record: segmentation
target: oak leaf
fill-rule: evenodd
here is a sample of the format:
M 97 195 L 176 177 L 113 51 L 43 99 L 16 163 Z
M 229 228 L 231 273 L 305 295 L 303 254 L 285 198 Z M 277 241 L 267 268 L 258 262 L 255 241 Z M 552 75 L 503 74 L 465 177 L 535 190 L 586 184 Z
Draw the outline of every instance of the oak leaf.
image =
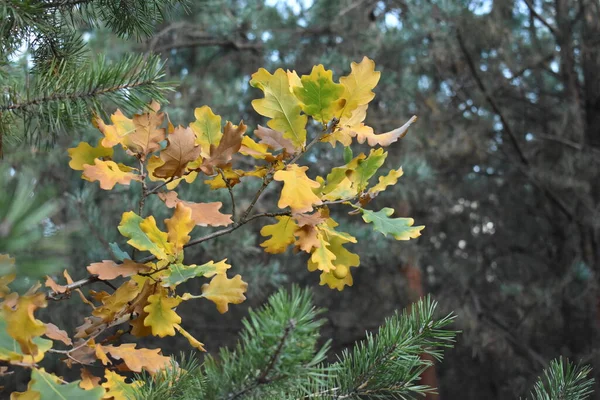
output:
M 202 157 L 207 158 L 210 154 L 211 146 L 218 146 L 223 135 L 221 131 L 221 117 L 214 114 L 210 107 L 206 106 L 203 106 L 195 109 L 194 114 L 196 120 L 190 124 L 190 127 L 194 132 L 196 136 L 195 143 L 200 145 Z
M 140 181 L 141 179 L 140 175 L 130 172 L 113 161 L 104 161 L 96 158 L 93 165 L 83 165 L 83 172 L 82 177 L 92 182 L 99 180 L 100 188 L 106 190 L 112 190 L 116 184 L 130 185 L 131 181 Z
M 232 267 L 226 263 L 226 259 L 219 262 L 210 261 L 201 265 L 194 265 L 186 266 L 182 264 L 175 263 L 169 264 L 169 275 L 162 279 L 162 285 L 166 287 L 174 287 L 190 279 L 201 276 L 207 277 L 211 277 L 217 274 L 224 274 L 226 270 Z
M 288 154 L 291 155 L 297 152 L 297 150 L 292 141 L 284 137 L 282 132 L 259 125 L 258 126 L 254 133 L 257 137 L 261 139 L 260 143 L 266 145 L 274 151 L 283 150 Z
M 173 310 L 181 301 L 181 299 L 176 297 L 168 297 L 166 290 L 161 288 L 154 294 L 148 297 L 148 305 L 143 309 L 148 315 L 144 320 L 144 326 L 151 327 L 153 336 L 163 337 L 175 335 L 175 325 L 181 323 L 181 317 Z
M 420 236 L 424 226 L 413 226 L 415 220 L 411 218 L 389 218 L 395 211 L 391 208 L 384 208 L 377 212 L 357 207 L 363 215 L 363 220 L 368 223 L 373 223 L 374 229 L 380 232 L 385 236 L 389 234 L 397 240 L 409 240 Z
M 174 178 L 181 177 L 185 172 L 188 163 L 194 161 L 200 156 L 201 148 L 195 144 L 195 136 L 193 131 L 189 128 L 184 128 L 180 126 L 175 128 L 174 132 L 168 135 L 167 139 L 168 143 L 166 148 L 160 152 L 160 158 L 164 163 L 154 170 L 154 176 L 161 178 Z
M 185 337 L 192 346 L 200 351 L 206 351 L 204 347 L 204 344 L 199 341 L 193 337 L 190 333 L 183 329 L 180 325 L 176 325 L 176 327 L 175 327 L 181 335 Z
M 166 259 L 168 255 L 173 253 L 172 246 L 168 241 L 168 235 L 158 229 L 153 215 L 143 219 L 132 211 L 123 213 L 121 221 L 118 227 L 119 232 L 124 236 L 130 239 L 127 243 L 141 251 L 149 251 L 155 256 L 160 259 Z
M 61 341 L 63 343 L 68 346 L 72 345 L 72 340 L 68 335 L 66 331 L 60 329 L 55 325 L 51 323 L 45 323 L 45 331 L 44 335 L 49 338 L 55 340 Z
M 87 368 L 81 368 L 80 375 L 81 373 L 81 380 L 79 384 L 81 388 L 86 390 L 90 390 L 96 387 L 100 386 L 100 384 L 101 378 L 99 377 L 94 376 Z
M 221 313 L 227 312 L 230 304 L 241 304 L 246 298 L 244 295 L 247 289 L 248 284 L 244 282 L 239 274 L 230 279 L 224 274 L 216 274 L 209 283 L 202 286 L 202 296 L 217 304 L 217 310 Z
M 144 264 L 137 263 L 129 259 L 125 259 L 122 264 L 118 264 L 111 260 L 104 260 L 101 262 L 91 264 L 86 268 L 90 274 L 97 275 L 100 280 L 110 280 L 115 279 L 118 277 L 126 277 L 134 275 L 140 272 L 148 271 L 149 267 Z
M 33 339 L 42 335 L 46 332 L 45 324 L 41 321 L 35 318 L 34 313 L 38 308 L 43 308 L 47 306 L 47 302 L 43 293 L 36 294 L 27 294 L 17 297 L 15 306 L 10 306 L 5 302 L 2 307 L 4 318 L 7 325 L 6 332 L 19 343 L 22 353 L 35 356 L 38 352 L 38 348 L 37 344 L 33 342 Z
M 164 118 L 164 113 L 158 113 L 160 106 L 157 102 L 153 101 L 149 107 L 152 110 L 143 114 L 135 114 L 132 119 L 135 129 L 123 138 L 122 143 L 130 152 L 139 155 L 141 160 L 145 160 L 147 155 L 156 151 L 160 150 L 161 146 L 160 144 L 166 137 L 165 129 L 159 126 L 163 124 Z
M 278 68 L 272 76 L 267 70 L 260 68 L 257 72 L 252 75 L 250 85 L 264 91 L 264 99 L 256 99 L 252 101 L 252 105 L 256 112 L 271 119 L 267 124 L 272 129 L 282 132 L 284 138 L 291 140 L 295 148 L 300 148 L 304 146 L 306 139 L 306 128 L 307 119 L 306 115 L 301 115 L 301 108 L 299 100 L 293 95 L 290 89 L 290 84 L 286 72 Z
M 222 202 L 201 203 L 197 203 L 180 200 L 177 192 L 172 191 L 165 193 L 159 193 L 158 196 L 164 202 L 167 207 L 172 208 L 181 203 L 190 209 L 192 213 L 191 218 L 197 226 L 225 226 L 229 225 L 233 222 L 231 219 L 232 215 L 228 214 L 222 214 L 219 210 L 222 206 Z
M 101 144 L 100 140 L 98 144 L 95 148 L 85 142 L 81 142 L 74 148 L 69 148 L 67 151 L 71 159 L 68 165 L 74 170 L 84 170 L 84 165 L 93 165 L 96 158 L 113 157 L 113 149 L 104 147 Z
M 297 240 L 295 242 L 296 247 L 305 252 L 310 253 L 312 252 L 313 248 L 317 248 L 321 245 L 318 235 L 318 230 L 315 226 L 311 225 L 305 225 L 300 228 L 295 232 L 295 236 L 297 236 Z
M 302 104 L 302 110 L 307 114 L 311 116 L 321 123 L 325 124 L 335 116 L 341 109 L 344 105 L 345 101 L 340 101 L 340 97 L 345 90 L 344 86 L 333 81 L 333 72 L 324 68 L 322 64 L 313 67 L 310 75 L 302 75 L 301 80 L 302 86 L 293 88 L 293 92 Z
M 332 262 L 337 258 L 335 254 L 329 250 L 328 246 L 329 244 L 326 239 L 323 233 L 319 232 L 317 235 L 317 239 L 319 242 L 319 246 L 314 249 L 309 260 L 308 266 L 310 271 L 317 269 L 325 272 L 329 272 L 336 269 L 336 265 Z
M 395 169 L 390 170 L 388 174 L 384 176 L 379 177 L 378 183 L 369 189 L 369 194 L 373 196 L 383 191 L 385 191 L 388 186 L 392 186 L 396 184 L 398 180 L 403 174 L 403 168 Z
M 106 148 L 111 148 L 118 144 L 122 144 L 125 137 L 136 129 L 132 120 L 128 118 L 118 109 L 116 112 L 112 114 L 110 118 L 113 124 L 114 125 L 106 125 L 100 116 L 94 116 L 92 122 L 101 132 L 105 136 L 102 140 L 101 145 Z
M 33 368 L 31 374 L 31 381 L 27 392 L 31 392 L 32 396 L 38 393 L 40 397 L 30 397 L 28 399 L 53 400 L 100 400 L 103 396 L 105 392 L 101 387 L 94 388 L 89 390 L 82 389 L 79 385 L 81 381 L 75 381 L 67 384 L 63 384 L 61 379 L 52 374 L 47 373 L 43 368 Z M 28 397 L 18 397 L 25 400 Z
M 366 57 L 359 63 L 351 62 L 351 72 L 348 76 L 340 78 L 340 83 L 344 86 L 344 91 L 341 97 L 346 101 L 340 113 L 340 117 L 349 116 L 359 106 L 368 104 L 375 96 L 372 91 L 379 81 L 381 73 L 375 70 L 375 65 L 374 61 Z
M 204 159 L 200 167 L 201 170 L 208 175 L 214 175 L 214 168 L 221 167 L 225 167 L 231 160 L 234 154 L 240 150 L 242 144 L 243 136 L 247 128 L 242 120 L 239 125 L 234 125 L 229 121 L 225 124 L 223 135 L 218 145 L 219 146 L 211 145 L 209 157 Z
M 275 218 L 279 221 L 275 224 L 263 226 L 259 233 L 264 237 L 271 236 L 271 238 L 261 243 L 260 246 L 265 248 L 266 252 L 274 254 L 279 253 L 283 253 L 290 244 L 294 243 L 295 239 L 294 234 L 298 227 L 294 220 L 289 216 L 279 216 Z
M 125 377 L 122 376 L 110 370 L 106 369 L 104 378 L 105 377 L 106 381 L 101 386 L 105 389 L 106 393 L 104 397 L 105 399 L 120 400 L 126 400 L 130 399 L 132 385 L 125 382 Z
M 160 354 L 161 349 L 143 349 L 145 348 L 136 349 L 136 344 L 123 344 L 119 346 L 114 346 L 110 345 L 101 347 L 116 360 L 123 360 L 128 369 L 133 372 L 141 372 L 144 370 L 152 374 L 165 369 L 170 365 L 170 358 Z
M 330 240 L 328 249 L 337 257 L 334 262 L 335 270 L 328 272 L 323 272 L 320 277 L 320 285 L 324 285 L 326 284 L 332 289 L 343 290 L 345 286 L 353 286 L 353 280 L 350 271 L 350 267 L 358 267 L 360 263 L 360 259 L 358 255 L 351 252 L 342 246 L 345 242 L 338 237 L 335 237 Z
M 173 216 L 169 219 L 165 219 L 165 224 L 167 227 L 167 234 L 169 243 L 173 245 L 175 253 L 178 253 L 182 251 L 185 244 L 187 244 L 190 239 L 189 233 L 195 228 L 195 222 L 192 218 L 192 209 L 188 207 L 182 202 L 176 204 Z
M 320 198 L 313 193 L 312 189 L 320 187 L 319 183 L 307 177 L 305 172 L 309 168 L 305 166 L 301 167 L 295 164 L 291 164 L 284 170 L 277 171 L 274 175 L 274 180 L 284 182 L 284 184 L 278 204 L 278 208 L 284 208 L 289 206 L 292 210 L 292 213 L 302 213 L 312 211 L 313 206 L 322 204 Z
M 398 128 L 388 132 L 379 134 L 375 134 L 371 128 L 360 125 L 349 128 L 349 131 L 352 136 L 356 136 L 358 143 L 364 143 L 365 139 L 371 147 L 378 145 L 385 147 L 390 145 L 403 137 L 407 134 L 408 130 L 413 123 L 417 121 L 417 116 L 412 116 L 405 124 Z
M 260 143 L 256 143 L 253 139 L 248 136 L 244 136 L 242 140 L 242 144 L 239 151 L 242 155 L 250 156 L 256 159 L 265 160 L 270 162 L 276 159 L 268 150 L 268 145 Z

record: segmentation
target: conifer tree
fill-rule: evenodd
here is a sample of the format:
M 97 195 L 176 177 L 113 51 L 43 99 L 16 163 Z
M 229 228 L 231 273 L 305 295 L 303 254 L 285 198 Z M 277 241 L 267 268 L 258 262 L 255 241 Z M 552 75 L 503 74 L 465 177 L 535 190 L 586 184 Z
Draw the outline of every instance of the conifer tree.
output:
M 105 55 L 90 55 L 85 40 L 79 29 L 83 26 L 92 27 L 105 26 L 120 37 L 138 39 L 150 35 L 156 23 L 162 21 L 173 8 L 184 6 L 181 0 L 58 0 L 54 1 L 36 0 L 3 0 L 0 4 L 0 106 L 0 155 L 5 142 L 17 142 L 25 139 L 38 145 L 48 144 L 62 131 L 89 123 L 91 113 L 100 113 L 100 103 L 106 101 L 123 109 L 133 111 L 144 107 L 149 98 L 165 102 L 164 94 L 172 88 L 171 84 L 159 81 L 164 75 L 163 61 L 156 55 L 132 55 L 113 62 Z M 16 62 L 24 55 L 25 59 L 20 65 Z

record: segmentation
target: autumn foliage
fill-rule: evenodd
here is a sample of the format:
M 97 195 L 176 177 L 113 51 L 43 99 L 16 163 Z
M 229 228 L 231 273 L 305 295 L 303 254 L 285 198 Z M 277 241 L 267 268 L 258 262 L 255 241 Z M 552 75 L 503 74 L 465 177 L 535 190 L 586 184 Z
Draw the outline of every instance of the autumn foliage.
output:
M 335 82 L 331 71 L 319 64 L 307 76 L 279 69 L 272 74 L 262 68 L 252 76 L 249 84 L 264 94 L 251 103 L 257 113 L 267 118 L 266 126 L 258 126 L 251 135 L 243 121 L 225 123 L 206 105 L 195 110 L 195 120 L 186 126 L 176 126 L 161 112 L 159 103 L 151 102 L 148 112 L 129 118 L 118 110 L 108 124 L 97 116 L 93 122 L 100 132 L 100 139 L 94 144 L 82 143 L 69 150 L 71 168 L 82 172 L 82 178 L 108 191 L 119 185 L 127 185 L 141 192 L 141 201 L 124 214 L 117 228 L 134 250 L 135 259 L 100 260 L 87 266 L 88 278 L 74 282 L 65 270 L 64 281 L 58 282 L 50 277 L 45 281 L 46 293 L 38 283 L 25 293 L 12 292 L 9 285 L 15 274 L 0 277 L 0 297 L 3 301 L 0 322 L 0 361 L 31 369 L 31 379 L 27 393 L 13 393 L 11 398 L 45 399 L 48 392 L 59 393 L 65 398 L 123 398 L 126 389 L 141 384 L 127 378 L 129 372 L 156 374 L 170 364 L 170 358 L 161 354 L 161 350 L 139 348 L 133 343 L 121 343 L 124 332 L 139 337 L 150 335 L 161 337 L 183 335 L 195 349 L 204 351 L 204 343 L 190 335 L 176 310 L 182 302 L 205 299 L 213 302 L 221 313 L 227 312 L 230 305 L 244 302 L 247 283 L 232 271 L 227 259 L 210 261 L 201 265 L 187 264 L 184 256 L 185 248 L 225 235 L 254 220 L 268 221 L 259 232 L 265 239 L 260 245 L 269 254 L 283 253 L 291 246 L 299 253 L 307 253 L 307 269 L 319 272 L 321 285 L 340 290 L 353 285 L 351 268 L 359 267 L 360 260 L 350 247 L 358 241 L 349 233 L 341 231 L 329 212 L 331 206 L 345 207 L 385 236 L 404 241 L 418 237 L 423 226 L 414 226 L 412 218 L 394 218 L 391 207 L 375 211 L 366 208 L 371 200 L 403 176 L 401 167 L 374 178 L 388 155 L 384 149 L 404 136 L 415 117 L 399 128 L 379 135 L 364 123 L 368 106 L 380 77 L 373 61 L 365 57 L 360 63 L 352 63 L 350 74 Z M 35 310 L 48 306 L 48 300 L 59 300 L 75 293 L 91 310 L 74 333 L 67 333 L 51 323 L 37 320 Z M 323 176 L 314 176 L 308 166 L 299 164 L 303 155 L 316 145 L 323 143 L 347 147 L 344 163 Z M 213 190 L 229 191 L 231 212 L 226 212 L 221 201 L 197 203 L 178 198 L 177 187 L 188 184 L 207 185 Z M 38 365 L 47 352 L 59 353 L 70 367 L 81 368 L 81 381 L 68 383 Z M 232 187 L 251 179 L 261 179 L 262 184 L 245 209 L 237 209 Z M 255 213 L 254 209 L 266 187 L 279 184 L 279 200 L 271 213 Z M 160 223 L 151 215 L 144 215 L 145 198 L 156 195 L 173 214 Z M 178 285 L 196 278 L 203 283 L 197 293 L 180 293 Z M 83 292 L 86 284 L 107 281 L 115 290 Z M 353 141 L 373 147 L 368 154 L 353 155 L 349 149 Z M 83 366 L 93 364 L 105 366 L 104 376 L 94 376 Z M 115 151 L 123 151 L 130 162 L 120 163 L 113 160 Z M 309 116 L 322 128 L 313 131 Z M 254 159 L 249 170 L 243 158 Z M 9 255 L 0 256 L 13 262 Z

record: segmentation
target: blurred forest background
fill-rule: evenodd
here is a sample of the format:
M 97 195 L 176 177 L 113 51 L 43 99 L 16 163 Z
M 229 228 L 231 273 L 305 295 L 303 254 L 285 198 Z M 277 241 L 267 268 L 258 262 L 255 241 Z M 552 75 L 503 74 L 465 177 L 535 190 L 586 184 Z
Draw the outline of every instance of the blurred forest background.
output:
M 383 74 L 366 122 L 380 132 L 401 126 L 414 114 L 420 118 L 407 137 L 391 146 L 387 165 L 406 171 L 397 188 L 377 197 L 375 208 L 394 207 L 399 216 L 411 216 L 426 227 L 418 241 L 389 242 L 343 214 L 336 218 L 365 245 L 358 250 L 362 266 L 355 271 L 354 286 L 341 292 L 318 286 L 318 275 L 307 272 L 304 257 L 289 253 L 275 256 L 262 253 L 257 225 L 189 250 L 190 264 L 226 257 L 250 284 L 248 301 L 221 317 L 209 302 L 178 310 L 184 320 L 196 322 L 190 332 L 205 343 L 210 352 L 234 342 L 247 307 L 260 305 L 277 287 L 297 282 L 315 289 L 317 304 L 329 308 L 323 340 L 330 338 L 337 353 L 380 325 L 386 317 L 428 292 L 441 304 L 443 313 L 454 311 L 459 317 L 454 328 L 462 330 L 456 345 L 436 371 L 442 399 L 508 399 L 526 395 L 540 371 L 559 354 L 593 367 L 597 383 L 600 378 L 600 1 L 591 0 L 205 0 L 190 2 L 187 10 L 177 6 L 167 21 L 153 26 L 154 32 L 148 40 L 121 40 L 105 29 L 82 24 L 80 32 L 94 53 L 105 53 L 108 60 L 118 60 L 127 55 L 159 53 L 166 62 L 167 80 L 179 82 L 166 109 L 172 122 L 186 124 L 193 120 L 193 109 L 207 104 L 218 114 L 235 122 L 242 118 L 251 129 L 265 122 L 251 109 L 250 100 L 260 94 L 247 83 L 258 67 L 293 69 L 304 75 L 320 62 L 339 76 L 348 72 L 350 63 L 368 55 Z M 49 224 L 66 235 L 64 257 L 75 280 L 85 276 L 88 263 L 110 258 L 109 242 L 125 243 L 116 230 L 122 212 L 129 209 L 139 194 L 124 187 L 107 194 L 69 169 L 66 149 L 83 140 L 94 143 L 100 134 L 91 126 L 54 137 L 52 143 L 28 140 L 12 144 L 11 154 L 4 159 L 18 171 L 26 164 L 35 170 L 37 184 L 60 198 L 62 206 Z M 311 159 L 323 171 L 342 163 L 342 147 L 316 146 Z M 228 191 L 210 191 L 209 186 L 195 185 L 181 190 L 180 197 L 193 201 L 228 201 Z M 51 304 L 55 324 L 72 328 L 80 323 L 76 318 L 78 302 Z M 160 341 L 166 355 L 190 348 L 182 337 Z M 257 180 L 234 187 L 237 199 L 247 198 L 261 183 Z M 147 212 L 162 220 L 167 210 L 153 198 Z M 272 210 L 275 196 L 267 191 L 258 206 L 260 211 Z M 56 372 L 67 373 L 58 361 Z M 25 54 L 20 67 L 28 68 Z

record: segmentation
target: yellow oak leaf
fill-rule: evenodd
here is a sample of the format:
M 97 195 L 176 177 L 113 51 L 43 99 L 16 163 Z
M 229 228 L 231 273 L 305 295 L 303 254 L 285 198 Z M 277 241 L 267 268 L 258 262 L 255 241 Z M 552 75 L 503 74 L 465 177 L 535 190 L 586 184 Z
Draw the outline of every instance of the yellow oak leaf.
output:
M 109 148 L 103 147 L 100 140 L 97 146 L 93 147 L 85 142 L 81 142 L 74 148 L 70 148 L 67 150 L 71 159 L 68 165 L 74 170 L 84 170 L 84 165 L 93 165 L 96 158 L 111 157 L 113 156 L 113 149 Z
M 136 297 L 140 292 L 142 288 L 134 280 L 129 280 L 124 283 L 114 292 L 110 295 L 102 298 L 103 305 L 92 311 L 92 315 L 101 319 L 101 321 L 113 321 L 117 316 L 124 315 L 130 308 L 129 303 L 136 298 Z
M 271 238 L 261 243 L 261 247 L 264 247 L 266 252 L 274 254 L 285 252 L 286 248 L 295 241 L 294 233 L 298 227 L 294 220 L 289 216 L 279 216 L 275 218 L 279 221 L 275 224 L 263 226 L 259 233 L 264 237 L 271 236 Z
M 46 327 L 43 322 L 35 318 L 34 313 L 38 308 L 43 308 L 47 306 L 47 302 L 43 293 L 34 294 L 19 296 L 14 305 L 4 303 L 2 309 L 6 325 L 6 332 L 15 340 L 19 343 L 22 353 L 28 355 L 37 355 L 38 351 L 38 345 L 32 340 L 46 333 Z
M 241 276 L 237 275 L 230 279 L 224 274 L 216 274 L 209 283 L 202 286 L 202 297 L 206 298 L 213 302 L 217 305 L 217 310 L 221 313 L 227 312 L 230 304 L 241 304 L 246 298 L 244 295 L 247 289 L 248 284 L 242 280 Z
M 150 111 L 143 114 L 135 114 L 132 119 L 135 129 L 124 137 L 121 143 L 126 148 L 133 153 L 139 155 L 141 160 L 145 160 L 147 155 L 161 149 L 160 143 L 165 139 L 166 135 L 165 129 L 159 127 L 163 124 L 164 118 L 164 113 L 158 113 L 160 106 L 155 100 L 149 105 Z
M 322 272 L 320 279 L 320 285 L 323 285 L 327 284 L 332 289 L 343 290 L 345 286 L 353 286 L 353 280 L 350 271 L 350 267 L 358 267 L 360 263 L 360 259 L 358 255 L 351 252 L 342 246 L 346 242 L 338 237 L 335 237 L 330 240 L 328 248 L 336 257 L 334 262 L 335 270 L 327 272 Z
M 140 175 L 124 170 L 116 163 L 112 161 L 104 161 L 96 158 L 93 165 L 83 165 L 83 178 L 84 178 L 92 182 L 99 181 L 101 189 L 108 190 L 112 190 L 117 183 L 124 185 L 129 185 L 133 181 L 140 181 L 141 179 Z
M 329 244 L 326 240 L 324 235 L 320 232 L 316 235 L 319 242 L 319 246 L 314 249 L 309 260 L 308 266 L 309 270 L 313 271 L 317 269 L 321 271 L 328 272 L 332 271 L 336 269 L 335 264 L 332 262 L 336 259 L 336 255 L 327 248 Z
M 186 172 L 186 168 L 190 162 L 194 161 L 200 156 L 201 148 L 195 144 L 195 136 L 193 131 L 189 128 L 184 128 L 180 126 L 167 136 L 167 147 L 160 152 L 160 158 L 163 162 L 162 165 L 154 169 L 153 173 L 155 177 L 164 178 L 180 177 Z
M 214 114 L 210 107 L 206 106 L 203 106 L 195 109 L 194 114 L 196 120 L 190 124 L 190 127 L 194 132 L 196 136 L 195 142 L 200 146 L 202 157 L 207 158 L 210 154 L 211 146 L 218 146 L 223 135 L 221 131 L 221 117 Z
M 107 365 L 112 364 L 102 345 L 99 344 L 95 344 L 94 348 L 97 359 L 102 362 L 103 365 Z
M 114 125 L 106 125 L 100 116 L 95 116 L 92 122 L 101 132 L 105 136 L 101 143 L 102 147 L 111 148 L 118 144 L 122 144 L 124 139 L 127 135 L 135 130 L 135 126 L 132 120 L 128 118 L 118 109 L 110 118 L 113 124 Z
M 126 277 L 134 275 L 140 272 L 148 271 L 150 268 L 144 264 L 137 263 L 126 258 L 121 265 L 111 260 L 104 260 L 101 262 L 90 264 L 87 268 L 88 272 L 93 275 L 97 275 L 100 280 L 110 280 L 115 279 L 118 277 Z
M 334 147 L 336 146 L 336 142 L 340 142 L 344 146 L 350 146 L 352 142 L 352 138 L 360 134 L 366 135 L 374 133 L 372 127 L 365 126 L 363 122 L 366 117 L 366 113 L 368 106 L 367 104 L 356 107 L 350 114 L 342 115 L 335 131 L 321 140 L 330 143 Z
M 302 213 L 312 211 L 313 206 L 322 204 L 320 198 L 313 193 L 311 189 L 320 187 L 319 183 L 307 177 L 305 172 L 309 168 L 305 166 L 301 167 L 295 164 L 287 165 L 286 170 L 277 171 L 274 175 L 274 179 L 278 181 L 284 182 L 284 184 L 278 204 L 279 208 L 291 207 L 293 213 Z
M 242 144 L 240 148 L 239 152 L 244 155 L 250 156 L 256 159 L 263 159 L 270 162 L 276 158 L 268 151 L 268 144 L 260 144 L 256 142 L 248 136 L 244 136 L 242 140 Z
M 267 124 L 270 128 L 283 133 L 283 137 L 290 140 L 296 148 L 300 148 L 304 146 L 306 139 L 306 130 L 307 116 L 301 114 L 301 108 L 299 100 L 293 95 L 290 89 L 291 87 L 288 78 L 288 74 L 282 69 L 277 69 L 272 76 L 267 70 L 260 68 L 257 72 L 252 75 L 250 85 L 264 91 L 264 99 L 256 99 L 252 101 L 252 105 L 256 112 L 265 117 L 271 118 Z
M 201 351 L 206 351 L 204 347 L 204 344 L 199 341 L 193 337 L 190 333 L 183 329 L 180 325 L 176 325 L 175 327 L 182 336 L 184 336 L 193 347 Z
M 181 203 L 188 208 L 191 209 L 191 217 L 194 223 L 198 226 L 225 226 L 229 225 L 233 222 L 231 219 L 232 215 L 228 214 L 222 214 L 219 210 L 222 206 L 222 202 L 197 203 L 180 200 L 177 193 L 172 191 L 165 193 L 159 193 L 158 196 L 164 202 L 167 207 L 172 208 Z
M 148 305 L 144 307 L 144 311 L 149 314 L 144 320 L 144 326 L 151 327 L 153 336 L 163 337 L 175 335 L 175 325 L 181 323 L 181 317 L 173 310 L 181 301 L 181 299 L 176 297 L 168 297 L 167 290 L 161 287 L 156 293 L 148 297 Z
M 81 380 L 79 384 L 80 387 L 86 390 L 90 390 L 96 387 L 100 386 L 100 384 L 101 378 L 99 377 L 94 376 L 87 368 L 81 368 L 80 375 L 81 373 Z
M 129 343 L 118 346 L 114 346 L 110 345 L 101 347 L 116 360 L 123 360 L 127 368 L 133 372 L 142 372 L 143 369 L 151 374 L 153 374 L 162 370 L 171 365 L 170 357 L 164 356 L 160 354 L 161 350 L 160 348 L 154 349 L 146 349 L 144 348 L 136 349 L 136 344 Z
M 105 376 L 106 382 L 102 383 L 102 387 L 106 390 L 105 399 L 122 400 L 126 400 L 130 399 L 130 391 L 131 389 L 129 384 L 125 382 L 125 377 L 107 369 L 105 371 Z
M 177 202 L 173 215 L 171 219 L 165 219 L 165 224 L 167 227 L 168 242 L 172 244 L 176 253 L 178 253 L 182 251 L 185 244 L 187 244 L 190 239 L 189 233 L 195 228 L 195 222 L 192 218 L 192 210 L 182 202 Z
M 352 62 L 351 67 L 351 72 L 348 76 L 340 78 L 340 82 L 345 89 L 341 97 L 345 99 L 345 103 L 341 110 L 340 117 L 349 116 L 359 106 L 367 104 L 376 96 L 372 91 L 379 81 L 381 73 L 375 70 L 375 65 L 374 61 L 366 57 L 359 63 Z
M 287 70 L 286 73 L 287 76 L 290 89 L 290 92 L 293 93 L 294 89 L 294 88 L 303 86 L 302 85 L 302 83 L 301 78 L 300 78 L 295 70 L 291 71 Z
M 369 189 L 369 194 L 374 195 L 386 190 L 387 186 L 395 185 L 400 177 L 403 175 L 403 170 L 404 169 L 400 168 L 395 170 L 394 169 L 390 170 L 390 171 L 387 175 L 379 177 L 378 183 Z
M 215 173 L 214 168 L 222 168 L 228 165 L 232 158 L 241 148 L 243 137 L 247 128 L 242 120 L 239 125 L 234 125 L 228 121 L 224 128 L 223 135 L 218 145 L 219 146 L 211 145 L 210 156 L 204 159 L 199 168 L 207 175 L 212 175 Z

